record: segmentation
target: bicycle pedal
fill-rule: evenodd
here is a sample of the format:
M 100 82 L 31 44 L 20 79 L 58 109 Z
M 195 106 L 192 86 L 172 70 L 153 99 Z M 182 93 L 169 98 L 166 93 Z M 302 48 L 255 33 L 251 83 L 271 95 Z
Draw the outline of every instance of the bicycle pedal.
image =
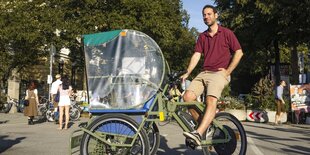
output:
M 88 122 L 83 122 L 78 125 L 80 128 L 86 128 L 88 124 Z
M 210 146 L 208 148 L 209 151 L 212 151 L 212 148 L 214 147 Z
M 186 138 L 185 141 L 186 146 L 191 148 L 191 149 L 195 150 L 197 146 L 194 140 L 190 139 L 191 138 Z

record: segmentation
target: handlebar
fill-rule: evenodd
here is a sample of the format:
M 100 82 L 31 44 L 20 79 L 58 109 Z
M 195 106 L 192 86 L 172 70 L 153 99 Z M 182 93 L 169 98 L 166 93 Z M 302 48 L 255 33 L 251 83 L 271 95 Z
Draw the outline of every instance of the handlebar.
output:
M 188 72 L 186 71 L 188 70 L 185 70 L 181 71 L 172 71 L 169 75 L 168 73 L 169 82 L 172 83 L 176 83 L 181 82 L 180 76 Z
M 9 101 L 14 102 L 18 102 L 18 99 L 12 98 L 11 96 L 7 95 L 6 96 L 8 97 Z

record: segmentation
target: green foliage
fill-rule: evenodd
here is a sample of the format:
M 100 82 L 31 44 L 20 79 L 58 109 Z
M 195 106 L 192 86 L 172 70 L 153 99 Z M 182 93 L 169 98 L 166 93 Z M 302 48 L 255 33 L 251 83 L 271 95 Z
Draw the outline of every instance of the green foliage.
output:
M 275 106 L 274 95 L 275 97 L 274 91 L 274 87 L 275 87 L 274 83 L 270 80 L 269 80 L 267 76 L 265 77 L 260 79 L 254 86 L 251 92 L 251 95 L 247 96 L 245 100 L 246 103 L 250 104 L 250 107 L 253 109 L 260 109 L 262 110 L 271 109 L 273 110 Z
M 238 99 L 238 98 L 231 96 L 232 95 L 231 93 L 231 89 L 230 85 L 226 85 L 223 90 L 221 96 L 219 100 L 218 108 L 221 110 L 223 110 L 227 108 L 228 109 L 239 109 L 237 110 L 245 109 L 245 106 L 243 101 Z
M 231 89 L 230 85 L 226 85 L 223 90 L 221 95 L 222 97 L 226 97 L 231 95 Z
M 9 76 L 12 69 L 17 68 L 20 70 L 36 63 L 38 59 L 49 55 L 49 48 L 51 44 L 55 45 L 58 52 L 63 47 L 69 48 L 71 52 L 69 56 L 83 67 L 83 54 L 79 40 L 82 34 L 86 34 L 119 29 L 134 29 L 145 33 L 154 39 L 160 46 L 164 54 L 172 69 L 177 70 L 184 70 L 188 63 L 189 59 L 192 54 L 194 44 L 197 31 L 188 29 L 188 24 L 189 16 L 183 8 L 180 0 L 115 0 L 56 0 L 50 1 L 40 0 L 30 1 L 26 0 L 14 1 L 5 0 L 0 2 L 0 49 L 1 61 L 0 76 L 3 84 Z
M 230 109 L 236 109 L 241 110 L 245 109 L 245 105 L 243 101 L 238 99 L 239 98 L 228 96 L 224 97 L 221 97 L 219 100 L 218 108 L 221 110 Z
M 4 104 L 5 103 L 7 98 L 6 95 L 0 92 L 0 104 Z
M 287 57 L 292 55 L 287 51 L 291 52 L 293 47 L 297 47 L 301 44 L 305 44 L 309 46 L 310 42 L 310 30 L 308 17 L 310 16 L 310 1 L 299 1 L 279 0 L 277 1 L 273 0 L 269 1 L 263 0 L 239 0 L 235 1 L 227 0 L 215 0 L 215 4 L 218 6 L 220 14 L 220 20 L 221 24 L 234 30 L 241 44 L 245 56 L 243 57 L 236 73 L 238 78 L 234 78 L 232 82 L 234 86 L 239 85 L 239 87 L 232 87 L 235 89 L 246 88 L 251 88 L 252 83 L 245 83 L 242 81 L 255 81 L 261 77 L 265 76 L 269 70 L 269 64 L 275 62 L 276 51 L 273 44 L 275 41 L 279 43 L 280 51 L 281 63 L 285 62 L 297 65 L 293 62 L 297 62 L 296 57 L 289 58 Z M 240 92 L 246 92 L 249 90 L 236 90 Z

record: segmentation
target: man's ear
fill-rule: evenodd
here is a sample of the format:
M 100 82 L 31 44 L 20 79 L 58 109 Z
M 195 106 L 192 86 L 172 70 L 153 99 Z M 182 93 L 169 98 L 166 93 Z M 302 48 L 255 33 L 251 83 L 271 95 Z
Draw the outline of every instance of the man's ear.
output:
M 218 19 L 218 13 L 215 13 L 215 18 Z

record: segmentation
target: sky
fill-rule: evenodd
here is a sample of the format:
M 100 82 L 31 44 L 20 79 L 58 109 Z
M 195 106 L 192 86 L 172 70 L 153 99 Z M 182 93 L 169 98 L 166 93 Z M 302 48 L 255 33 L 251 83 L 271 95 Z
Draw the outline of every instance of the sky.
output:
M 207 28 L 208 27 L 204 24 L 201 11 L 202 11 L 203 6 L 208 5 L 206 4 L 213 5 L 214 5 L 214 1 L 212 0 L 182 0 L 183 4 L 183 7 L 187 12 L 190 16 L 189 25 L 190 28 L 193 27 L 197 28 L 199 32 L 202 32 L 206 30 Z

